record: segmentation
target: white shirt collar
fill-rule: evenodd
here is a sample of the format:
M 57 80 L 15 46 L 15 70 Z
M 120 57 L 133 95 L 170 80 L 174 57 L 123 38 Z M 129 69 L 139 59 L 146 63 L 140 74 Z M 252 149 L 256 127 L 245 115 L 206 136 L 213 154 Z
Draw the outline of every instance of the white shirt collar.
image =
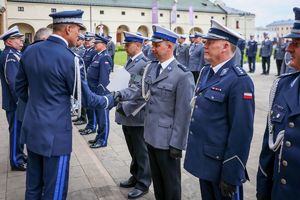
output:
M 214 71 L 214 73 L 217 73 L 220 68 L 231 59 L 231 58 L 219 64 L 212 68 Z
M 132 57 L 131 58 L 132 61 L 134 61 L 138 56 L 142 54 L 142 51 L 140 52 L 134 56 Z
M 162 71 L 163 70 L 175 59 L 173 55 L 171 58 L 167 60 L 162 63 L 160 63 L 162 67 Z
M 58 38 L 64 41 L 68 47 L 68 43 L 66 39 L 65 40 L 62 36 L 55 34 L 50 35 L 57 38 Z

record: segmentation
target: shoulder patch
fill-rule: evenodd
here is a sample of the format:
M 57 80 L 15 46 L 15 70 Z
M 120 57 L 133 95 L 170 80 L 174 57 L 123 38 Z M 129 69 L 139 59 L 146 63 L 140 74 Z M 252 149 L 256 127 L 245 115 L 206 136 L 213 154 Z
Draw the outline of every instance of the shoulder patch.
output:
M 243 76 L 247 75 L 246 71 L 244 69 L 237 65 L 236 64 L 233 68 L 237 75 L 239 76 Z
M 185 72 L 189 71 L 188 70 L 187 67 L 179 63 L 178 62 L 178 67 Z

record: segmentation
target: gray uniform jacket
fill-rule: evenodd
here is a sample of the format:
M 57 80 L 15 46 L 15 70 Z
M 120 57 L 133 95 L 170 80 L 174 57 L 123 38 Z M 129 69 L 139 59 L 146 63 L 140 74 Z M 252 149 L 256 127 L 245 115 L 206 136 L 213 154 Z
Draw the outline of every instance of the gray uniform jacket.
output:
M 113 41 L 109 41 L 111 42 L 108 42 L 107 47 L 108 53 L 112 58 L 115 54 L 115 49 L 116 51 L 115 46 L 115 45 Z
M 115 114 L 115 121 L 116 123 L 128 126 L 144 126 L 144 119 L 145 109 L 143 109 L 134 116 L 132 114 L 135 110 L 139 108 L 145 101 L 140 94 L 140 98 L 136 99 L 137 100 L 125 101 L 123 102 L 118 104 L 116 108 L 117 109 L 122 106 L 123 109 L 126 115 L 126 116 L 123 115 L 117 112 Z M 131 87 L 136 81 L 138 82 L 140 81 L 143 74 L 144 68 L 147 64 L 148 59 L 147 59 L 143 53 L 136 58 L 128 65 L 125 66 L 125 69 L 130 73 L 131 77 L 127 87 Z
M 180 64 L 174 59 L 160 74 L 156 79 L 156 73 L 158 65 L 157 61 L 152 62 L 147 70 L 144 71 L 145 75 L 144 84 L 145 92 L 149 92 L 150 95 L 146 105 L 146 111 L 144 127 L 144 133 L 145 141 L 152 146 L 159 149 L 163 149 L 167 150 L 171 146 L 182 150 L 186 148 L 186 143 L 190 117 L 191 113 L 191 108 L 190 103 L 194 89 L 194 81 L 192 73 L 187 71 L 185 67 Z M 126 100 L 133 99 L 141 95 L 141 87 L 132 87 L 121 91 L 122 100 Z
M 200 70 L 204 65 L 205 64 L 204 57 L 204 51 L 203 44 L 201 43 L 199 44 L 194 44 L 190 45 L 189 52 L 189 62 L 188 67 L 190 71 L 200 71 Z
M 282 43 L 284 44 L 277 44 L 274 52 L 274 59 L 279 60 L 283 60 L 285 55 L 285 52 L 287 51 L 285 51 L 287 47 L 287 43 Z
M 84 46 L 82 45 L 78 47 L 71 48 L 72 51 L 77 54 L 82 58 L 86 50 Z
M 272 54 L 272 41 L 270 40 L 265 40 L 263 41 L 262 42 L 260 52 L 260 56 L 263 57 L 270 57 Z
M 179 63 L 185 66 L 188 66 L 189 58 L 189 45 L 187 44 L 176 44 L 174 51 L 174 56 Z

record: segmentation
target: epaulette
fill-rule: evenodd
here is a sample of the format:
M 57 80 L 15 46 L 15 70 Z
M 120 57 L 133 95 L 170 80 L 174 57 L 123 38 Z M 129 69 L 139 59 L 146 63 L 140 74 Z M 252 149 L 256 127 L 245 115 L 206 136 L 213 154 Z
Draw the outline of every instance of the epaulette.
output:
M 148 62 L 149 61 L 147 57 L 144 56 L 140 59 L 143 60 L 144 62 Z
M 187 67 L 179 63 L 178 62 L 178 67 L 184 71 L 185 72 L 189 71 L 188 70 Z
M 237 75 L 239 76 L 243 76 L 247 75 L 246 71 L 238 65 L 235 65 L 233 68 Z

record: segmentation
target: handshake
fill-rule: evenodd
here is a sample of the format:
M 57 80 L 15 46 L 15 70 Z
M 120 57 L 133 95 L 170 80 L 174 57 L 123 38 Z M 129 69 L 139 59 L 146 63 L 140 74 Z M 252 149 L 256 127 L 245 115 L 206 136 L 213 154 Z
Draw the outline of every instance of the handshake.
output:
M 122 96 L 120 92 L 118 91 L 114 91 L 110 93 L 110 96 L 111 94 L 114 102 L 114 106 L 116 106 L 121 100 Z

